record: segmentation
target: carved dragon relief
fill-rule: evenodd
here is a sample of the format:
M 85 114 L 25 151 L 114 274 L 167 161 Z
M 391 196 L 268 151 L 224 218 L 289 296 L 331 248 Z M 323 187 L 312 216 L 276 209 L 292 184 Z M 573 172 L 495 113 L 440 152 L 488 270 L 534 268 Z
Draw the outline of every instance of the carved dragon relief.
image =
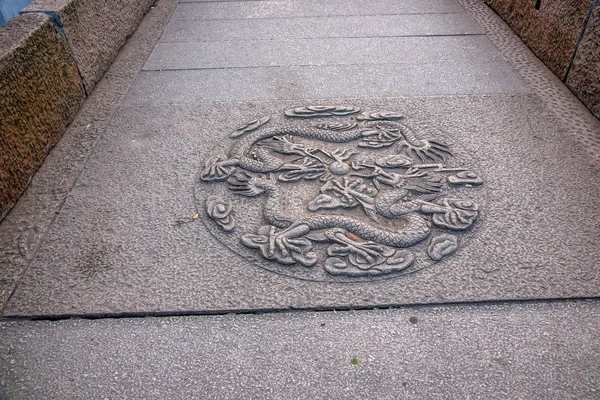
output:
M 222 186 L 221 196 L 210 195 L 203 206 L 217 228 L 235 236 L 240 244 L 259 253 L 262 258 L 298 272 L 320 269 L 330 276 L 342 276 L 349 279 L 410 273 L 420 269 L 425 257 L 432 264 L 452 254 L 461 243 L 461 237 L 472 230 L 480 215 L 479 204 L 469 192 L 478 192 L 483 182 L 476 172 L 462 165 L 452 166 L 453 155 L 449 146 L 434 138 L 422 138 L 409 127 L 403 115 L 389 112 L 365 112 L 354 106 L 308 106 L 284 111 L 283 123 L 271 126 L 272 118 L 266 117 L 252 121 L 233 132 L 229 137 L 235 140 L 227 154 L 216 154 L 207 159 L 200 174 L 201 182 Z M 260 205 L 260 222 L 248 231 L 238 232 L 233 215 L 240 221 L 245 210 L 232 210 L 231 199 L 255 198 Z M 283 201 L 291 196 L 303 197 L 304 210 L 298 215 L 291 215 Z

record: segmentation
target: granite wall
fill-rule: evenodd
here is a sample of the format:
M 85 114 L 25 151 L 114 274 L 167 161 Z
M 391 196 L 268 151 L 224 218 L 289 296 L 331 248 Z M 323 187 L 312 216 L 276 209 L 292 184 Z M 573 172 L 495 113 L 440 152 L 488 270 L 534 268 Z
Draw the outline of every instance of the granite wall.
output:
M 146 12 L 155 0 L 36 0 L 20 13 L 42 13 L 51 16 L 68 39 L 73 57 L 77 63 L 86 91 L 90 92 L 103 75 L 128 36 L 132 34 Z
M 550 70 L 554 72 L 595 115 L 600 120 L 600 20 L 597 0 L 483 0 L 500 15 L 532 50 L 536 56 L 546 64 Z
M 134 31 L 154 0 L 36 0 L 0 28 L 0 221 L 7 214 L 25 188 L 35 172 L 43 162 L 49 149 L 56 144 L 74 117 L 84 99 L 89 95 L 106 70 L 129 35 Z
M 581 41 L 573 59 L 570 70 L 566 79 L 566 84 L 578 97 L 587 107 L 591 109 L 595 116 L 600 120 L 600 5 L 594 8 Z

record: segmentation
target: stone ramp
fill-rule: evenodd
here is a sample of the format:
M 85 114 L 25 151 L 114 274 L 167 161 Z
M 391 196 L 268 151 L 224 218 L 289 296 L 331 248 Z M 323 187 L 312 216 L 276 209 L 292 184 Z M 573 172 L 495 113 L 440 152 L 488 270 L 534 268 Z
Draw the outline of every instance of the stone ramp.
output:
M 206 313 L 260 310 L 366 308 L 432 303 L 534 299 L 587 298 L 599 296 L 598 200 L 600 192 L 598 163 L 566 129 L 484 33 L 490 26 L 480 25 L 456 1 L 406 2 L 329 2 L 325 4 L 302 0 L 295 2 L 188 2 L 179 4 L 126 97 L 93 149 L 51 224 L 19 274 L 18 283 L 4 309 L 4 316 L 122 315 L 152 313 Z M 287 165 L 277 171 L 229 163 L 235 143 L 241 146 L 255 134 L 283 127 L 316 131 L 311 134 L 253 141 L 237 157 L 247 157 L 250 166 L 274 156 Z M 383 232 L 364 237 L 364 230 L 328 224 L 327 229 L 309 228 L 314 216 L 340 216 Z M 271 197 L 256 188 L 271 181 L 283 195 L 276 204 L 280 227 L 265 215 Z M 407 190 L 395 203 L 418 208 L 409 213 L 383 209 L 384 199 Z M 421 237 L 414 242 L 394 246 L 384 240 L 392 231 Z M 314 135 L 350 135 L 371 130 L 369 135 L 341 141 L 315 139 Z M 231 202 L 232 214 L 218 217 L 206 202 L 220 203 L 224 213 Z M 237 196 L 223 174 L 242 176 Z M 428 228 L 426 233 L 408 229 L 412 215 Z M 67 194 L 50 179 L 40 192 Z M 284 138 L 295 149 L 290 153 L 274 150 Z M 311 211 L 319 195 L 330 202 Z M 203 180 L 215 155 L 213 176 Z M 301 171 L 304 165 L 313 168 L 312 175 Z M 300 220 L 297 230 L 286 228 Z

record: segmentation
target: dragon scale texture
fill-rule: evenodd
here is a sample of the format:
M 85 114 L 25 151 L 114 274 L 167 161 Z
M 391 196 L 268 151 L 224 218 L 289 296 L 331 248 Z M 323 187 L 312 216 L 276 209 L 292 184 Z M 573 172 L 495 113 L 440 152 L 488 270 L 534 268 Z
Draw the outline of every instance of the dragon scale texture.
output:
M 263 206 L 263 216 L 266 222 L 279 228 L 288 229 L 292 227 L 303 226 L 307 227 L 309 231 L 336 228 L 342 228 L 366 240 L 370 240 L 382 244 L 400 248 L 409 247 L 422 241 L 430 235 L 430 225 L 428 221 L 414 211 L 420 209 L 421 201 L 405 201 L 402 213 L 395 212 L 382 206 L 388 202 L 384 201 L 378 209 L 382 215 L 393 218 L 402 218 L 405 222 L 405 226 L 399 231 L 393 231 L 351 217 L 334 214 L 322 214 L 300 218 L 293 222 L 279 216 L 281 194 L 276 183 L 268 180 L 257 179 L 253 183 L 260 185 L 267 198 Z M 382 195 L 382 199 L 396 198 L 397 199 L 404 198 L 406 191 L 402 189 L 397 189 Z

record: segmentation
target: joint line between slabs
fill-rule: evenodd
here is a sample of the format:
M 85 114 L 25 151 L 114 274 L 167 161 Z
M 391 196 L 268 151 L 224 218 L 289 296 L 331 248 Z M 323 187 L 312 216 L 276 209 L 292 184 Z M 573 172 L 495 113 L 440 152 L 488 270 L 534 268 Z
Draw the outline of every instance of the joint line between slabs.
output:
M 58 321 L 74 319 L 96 320 L 107 319 L 148 318 L 181 317 L 237 315 L 256 315 L 313 312 L 319 313 L 334 312 L 340 312 L 415 309 L 415 308 L 428 309 L 439 307 L 507 306 L 514 305 L 571 303 L 600 302 L 600 296 L 589 296 L 585 297 L 532 299 L 510 299 L 467 301 L 441 302 L 405 304 L 385 304 L 369 306 L 355 306 L 299 307 L 277 308 L 235 309 L 183 311 L 124 312 L 85 314 L 47 314 L 23 316 L 10 316 L 0 317 L 0 322 L 31 321 Z
M 214 67 L 181 68 L 169 68 L 147 69 L 143 69 L 142 72 L 160 73 L 165 72 L 199 71 L 232 70 L 237 69 L 241 70 L 254 69 L 260 69 L 267 68 L 271 69 L 276 68 L 302 68 L 313 67 L 317 68 L 330 67 L 344 67 L 363 66 L 367 65 L 374 66 L 384 66 L 396 65 L 400 66 L 413 65 L 417 66 L 434 65 L 455 65 L 456 63 L 449 61 L 442 62 L 432 61 L 433 62 L 411 63 L 358 63 L 336 64 L 303 64 L 281 65 L 236 66 Z M 468 63 L 470 64 L 483 65 L 490 64 L 495 65 L 502 62 L 507 63 L 503 60 L 497 60 L 499 61 L 490 60 L 490 61 L 475 63 Z
M 366 39 L 389 38 L 426 38 L 449 37 L 461 37 L 480 36 L 485 37 L 486 33 L 459 33 L 455 34 L 430 34 L 384 35 L 362 36 L 336 36 L 314 37 L 299 37 L 273 38 L 245 39 L 208 40 L 175 41 L 161 41 L 157 44 L 167 44 L 210 43 L 238 42 L 261 41 L 280 41 L 282 42 L 296 40 L 325 40 L 348 39 Z
M 441 12 L 437 13 L 433 12 L 399 13 L 397 14 L 358 14 L 336 15 L 299 16 L 276 16 L 254 17 L 219 18 L 192 18 L 180 19 L 175 16 L 170 21 L 229 21 L 252 20 L 279 19 L 292 19 L 325 18 L 363 17 L 399 16 L 406 15 L 448 15 L 469 14 L 465 11 L 463 12 Z M 203 4 L 201 3 L 190 3 L 182 2 L 179 4 Z

